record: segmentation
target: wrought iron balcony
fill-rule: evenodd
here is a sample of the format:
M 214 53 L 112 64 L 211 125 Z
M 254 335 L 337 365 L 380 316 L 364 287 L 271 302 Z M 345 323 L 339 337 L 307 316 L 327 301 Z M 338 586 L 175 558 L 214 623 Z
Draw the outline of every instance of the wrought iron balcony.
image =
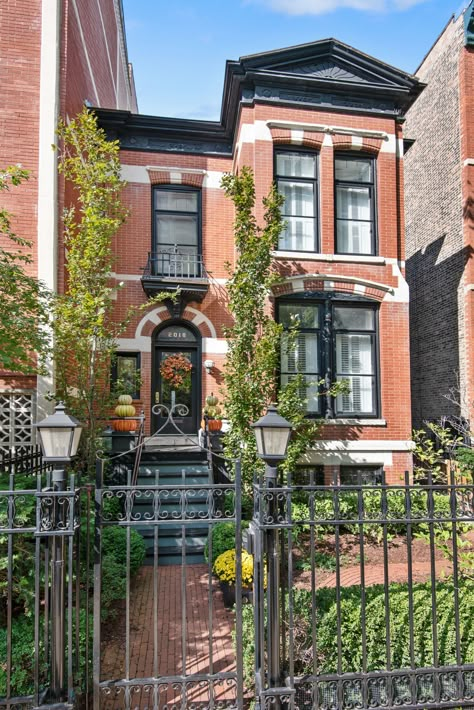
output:
M 202 255 L 195 252 L 186 252 L 175 247 L 171 247 L 154 252 L 149 252 L 147 264 L 143 270 L 142 286 L 146 294 L 150 297 L 160 292 L 167 291 L 174 294 L 178 289 L 180 296 L 180 307 L 182 311 L 185 304 L 192 301 L 201 302 L 209 288 L 209 278 L 204 266 Z

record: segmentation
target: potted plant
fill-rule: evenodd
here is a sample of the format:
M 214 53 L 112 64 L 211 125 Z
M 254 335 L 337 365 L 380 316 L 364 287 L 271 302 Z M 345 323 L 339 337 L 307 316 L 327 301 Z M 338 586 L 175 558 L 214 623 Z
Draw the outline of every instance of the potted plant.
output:
M 233 548 L 224 552 L 217 557 L 213 566 L 213 571 L 218 579 L 223 595 L 224 604 L 226 608 L 231 608 L 235 603 L 236 562 L 236 550 Z M 251 593 L 251 586 L 253 582 L 253 555 L 242 549 L 242 558 L 241 562 L 242 570 L 242 587 L 243 597 L 249 598 Z
M 203 410 L 204 417 L 207 417 L 207 427 L 209 432 L 216 432 L 221 430 L 222 426 L 222 410 L 220 406 L 218 397 L 212 393 L 205 397 L 205 406 Z M 201 425 L 204 430 L 206 422 L 204 418 Z

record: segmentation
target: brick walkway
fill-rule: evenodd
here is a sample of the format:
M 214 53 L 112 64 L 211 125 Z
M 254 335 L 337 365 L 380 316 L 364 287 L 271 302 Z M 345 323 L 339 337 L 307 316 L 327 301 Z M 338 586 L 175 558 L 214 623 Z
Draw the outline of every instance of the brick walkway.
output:
M 232 639 L 234 616 L 232 611 L 225 609 L 220 591 L 214 579 L 212 583 L 212 647 L 209 646 L 208 565 L 189 565 L 185 567 L 186 581 L 185 665 L 183 659 L 181 592 L 182 588 L 181 565 L 158 567 L 157 624 L 158 643 L 155 655 L 153 622 L 154 616 L 154 576 L 152 567 L 142 567 L 133 583 L 130 608 L 130 664 L 129 679 L 145 678 L 235 671 L 235 658 Z M 121 679 L 125 678 L 125 630 L 117 629 L 114 637 L 104 644 L 102 656 L 102 680 Z M 208 686 L 195 684 L 187 687 L 187 704 L 198 703 L 209 704 L 209 691 Z M 159 707 L 172 703 L 181 704 L 181 690 L 165 684 L 159 690 Z M 132 695 L 131 707 L 153 707 L 153 689 L 143 688 Z M 214 685 L 214 699 L 221 702 L 235 698 L 235 687 L 221 683 Z M 108 710 L 125 707 L 120 692 L 114 702 L 109 695 L 102 707 Z

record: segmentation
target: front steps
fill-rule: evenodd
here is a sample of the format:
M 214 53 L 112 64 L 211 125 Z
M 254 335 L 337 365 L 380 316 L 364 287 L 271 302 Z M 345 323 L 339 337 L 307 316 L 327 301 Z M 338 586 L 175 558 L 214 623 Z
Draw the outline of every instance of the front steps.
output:
M 155 453 L 151 451 L 143 454 L 137 481 L 138 486 L 156 485 L 173 487 L 178 485 L 198 488 L 187 501 L 187 509 L 195 512 L 198 519 L 200 513 L 207 514 L 207 490 L 199 491 L 199 485 L 208 485 L 211 481 L 211 473 L 204 455 L 200 449 L 195 452 L 180 448 L 179 453 L 160 451 Z M 154 564 L 156 546 L 159 565 L 186 564 L 204 563 L 204 549 L 208 534 L 208 523 L 197 520 L 195 524 L 182 525 L 178 522 L 164 522 L 158 526 L 158 534 L 156 535 L 154 526 L 147 527 L 138 525 L 135 529 L 143 536 L 146 546 L 146 555 L 145 564 Z M 161 501 L 161 510 L 168 513 L 167 519 L 171 518 L 173 513 L 180 514 L 180 495 L 175 496 L 170 492 L 169 498 L 162 496 Z M 145 496 L 135 498 L 133 513 L 139 514 L 142 519 L 147 512 L 152 513 L 153 501 Z

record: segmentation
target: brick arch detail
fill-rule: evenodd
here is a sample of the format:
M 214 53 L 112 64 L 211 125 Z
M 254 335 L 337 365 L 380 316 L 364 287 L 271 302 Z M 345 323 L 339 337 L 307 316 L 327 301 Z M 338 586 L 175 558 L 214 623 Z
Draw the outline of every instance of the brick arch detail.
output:
M 324 133 L 317 131 L 304 131 L 302 140 L 295 141 L 292 136 L 292 132 L 290 129 L 286 129 L 274 127 L 270 129 L 274 145 L 300 145 L 314 149 L 321 149 L 324 139 Z
M 142 318 L 137 326 L 135 333 L 135 338 L 139 338 L 140 336 L 151 337 L 156 327 L 168 320 L 171 320 L 171 316 L 165 306 L 158 306 L 150 311 Z M 216 330 L 211 320 L 201 312 L 194 308 L 187 306 L 183 314 L 183 321 L 187 321 L 194 325 L 199 331 L 202 337 L 211 338 L 217 338 Z
M 353 143 L 352 136 L 346 135 L 339 135 L 335 134 L 332 137 L 333 146 L 335 150 L 352 150 L 356 152 L 362 151 L 361 152 L 377 155 L 380 151 L 382 146 L 383 140 L 382 138 L 369 138 L 363 137 L 362 144 L 354 145 Z
M 193 172 L 187 172 L 184 170 L 179 172 L 179 181 L 176 177 L 176 170 L 167 171 L 169 170 L 149 170 L 150 181 L 152 185 L 174 185 L 178 184 L 196 187 L 202 187 L 204 179 L 204 172 L 195 173 Z M 173 180 L 171 174 L 173 172 Z
M 313 275 L 304 276 L 294 279 L 291 278 L 272 287 L 272 295 L 276 298 L 287 295 L 313 291 L 326 292 L 335 292 L 346 293 L 367 298 L 381 302 L 387 294 L 393 292 L 393 288 L 359 279 L 334 275 L 329 276 L 317 274 Z

